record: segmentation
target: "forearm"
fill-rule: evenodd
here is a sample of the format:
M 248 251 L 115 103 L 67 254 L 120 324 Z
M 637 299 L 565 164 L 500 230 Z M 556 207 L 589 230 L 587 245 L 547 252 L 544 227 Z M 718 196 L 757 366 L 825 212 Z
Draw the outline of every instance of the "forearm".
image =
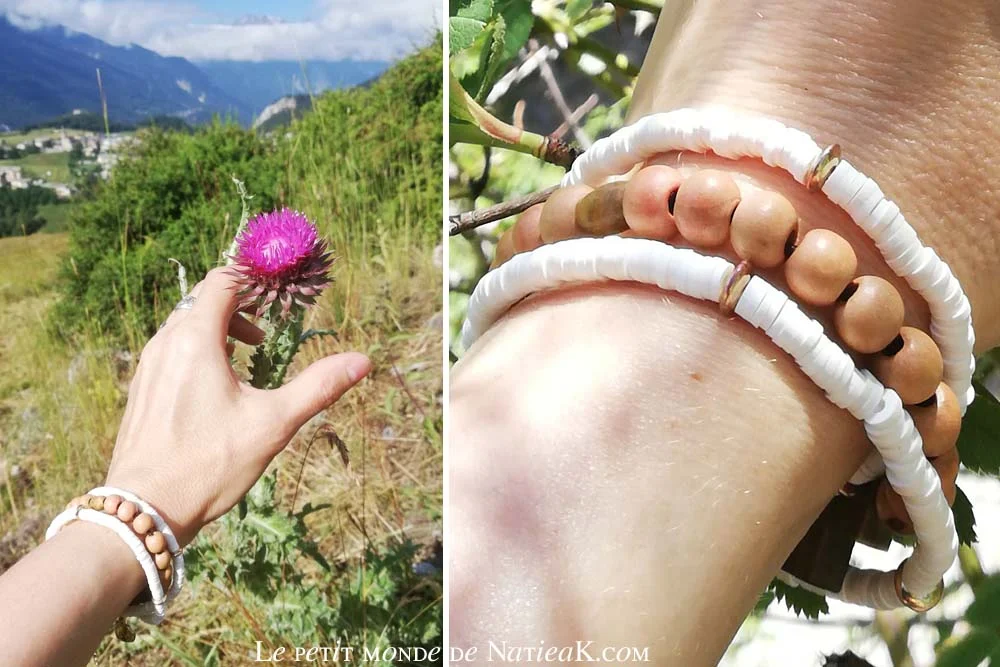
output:
M 0 578 L 0 626 L 3 636 L 18 640 L 0 642 L 0 664 L 34 667 L 85 665 L 119 616 L 145 585 L 143 571 L 128 546 L 113 532 L 103 527 L 83 522 L 74 522 L 66 527 L 53 539 L 44 543 L 18 562 Z
M 647 287 L 572 289 L 538 298 L 490 330 L 477 352 L 456 367 L 451 388 L 452 436 L 450 494 L 453 599 L 452 634 L 455 642 L 484 645 L 489 638 L 532 644 L 594 640 L 600 644 L 649 646 L 655 664 L 713 665 L 762 589 L 820 510 L 861 460 L 867 447 L 857 420 L 830 406 L 787 357 L 747 324 L 720 320 L 716 309 Z
M 533 644 L 587 640 L 649 647 L 658 664 L 714 665 L 763 586 L 869 448 L 858 422 L 831 404 L 774 344 L 740 321 L 723 319 L 714 307 L 650 289 L 617 285 L 564 290 L 522 303 L 488 333 L 455 368 L 451 384 L 450 523 L 452 546 L 453 643 L 484 645 L 487 638 Z M 692 20 L 671 35 L 669 15 L 662 18 L 637 89 L 631 118 L 683 106 L 722 105 L 780 119 L 810 132 L 821 143 L 840 142 L 848 159 L 876 178 L 930 246 L 950 263 L 972 300 L 980 350 L 1000 341 L 999 302 L 995 296 L 999 207 L 991 190 L 989 161 L 1000 140 L 993 122 L 994 80 L 954 75 L 990 71 L 997 53 L 984 9 L 957 11 L 937 3 L 696 2 Z M 708 156 L 713 167 L 736 169 L 793 199 L 804 227 L 833 227 L 858 249 L 860 272 L 888 276 L 874 248 L 840 211 L 756 161 L 731 162 Z M 926 326 L 926 306 L 904 289 L 910 323 Z M 974 164 L 967 155 L 971 146 L 981 158 Z

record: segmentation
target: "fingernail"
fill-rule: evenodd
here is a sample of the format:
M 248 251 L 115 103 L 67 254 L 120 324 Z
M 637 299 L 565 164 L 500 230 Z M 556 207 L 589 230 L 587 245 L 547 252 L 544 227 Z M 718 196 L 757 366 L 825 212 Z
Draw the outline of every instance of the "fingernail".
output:
M 372 367 L 371 361 L 365 355 L 355 355 L 348 361 L 347 368 L 347 373 L 351 380 L 355 383 L 362 379 L 371 371 Z

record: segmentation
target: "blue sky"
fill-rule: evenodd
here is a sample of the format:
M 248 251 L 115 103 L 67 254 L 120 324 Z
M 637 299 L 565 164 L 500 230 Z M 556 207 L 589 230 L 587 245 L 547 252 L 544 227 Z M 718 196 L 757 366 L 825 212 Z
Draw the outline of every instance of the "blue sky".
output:
M 137 44 L 165 55 L 185 57 L 194 60 L 293 60 L 312 59 L 335 60 L 394 60 L 427 43 L 442 23 L 442 0 L 0 0 L 0 14 L 6 14 L 21 25 L 58 24 L 117 45 Z M 257 17 L 271 17 L 278 22 L 262 23 Z

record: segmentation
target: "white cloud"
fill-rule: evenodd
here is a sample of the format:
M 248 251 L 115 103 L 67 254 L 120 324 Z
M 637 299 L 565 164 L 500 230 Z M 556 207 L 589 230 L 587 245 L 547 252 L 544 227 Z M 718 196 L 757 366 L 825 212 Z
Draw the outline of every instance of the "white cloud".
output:
M 314 20 L 267 24 L 228 25 L 202 22 L 206 17 L 198 7 L 188 2 L 166 2 L 162 0 L 0 0 L 0 10 L 25 27 L 37 27 L 41 22 L 59 24 L 117 45 L 135 43 L 165 55 L 193 59 L 256 60 L 339 59 L 380 60 L 396 58 L 427 42 L 442 20 L 439 0 L 410 0 L 404 4 L 396 0 L 315 0 Z

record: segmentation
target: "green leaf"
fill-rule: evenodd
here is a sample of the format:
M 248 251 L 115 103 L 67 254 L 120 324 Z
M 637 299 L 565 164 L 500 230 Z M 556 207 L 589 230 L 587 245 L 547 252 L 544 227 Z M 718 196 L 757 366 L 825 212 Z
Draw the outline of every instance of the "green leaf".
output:
M 995 476 L 1000 474 L 1000 432 L 1000 402 L 979 382 L 974 380 L 975 399 L 969 406 L 966 414 L 963 419 L 957 447 L 959 451 L 961 462 L 972 471 Z
M 995 575 L 982 580 L 975 588 L 975 599 L 966 611 L 965 619 L 974 626 L 989 628 L 1000 626 L 1000 575 Z
M 993 631 L 974 628 L 971 632 L 956 643 L 949 646 L 939 655 L 936 667 L 974 667 L 998 648 L 1000 644 L 1000 637 Z
M 504 48 L 498 66 L 506 63 L 515 57 L 528 40 L 535 24 L 535 17 L 532 12 L 530 0 L 501 0 L 497 7 L 499 12 L 503 17 L 506 24 L 507 32 Z M 491 81 L 489 85 L 496 83 Z
M 475 19 L 460 17 L 451 17 L 449 20 L 449 55 L 453 57 L 463 50 L 471 46 L 479 35 L 485 30 L 486 22 Z
M 506 21 L 502 15 L 498 15 L 491 23 L 489 50 L 483 50 L 486 55 L 483 65 L 480 69 L 479 83 L 475 97 L 478 101 L 482 101 L 487 95 L 498 75 L 503 59 L 504 47 L 506 40 Z
M 776 598 L 785 602 L 788 607 L 798 615 L 803 615 L 808 618 L 815 619 L 821 614 L 830 613 L 826 598 L 819 595 L 798 587 L 791 586 L 778 579 L 774 579 L 771 583 L 770 588 L 774 593 Z
M 449 11 L 450 16 L 466 18 L 478 20 L 484 23 L 488 21 L 492 16 L 494 8 L 494 4 L 492 0 L 451 0 Z
M 970 501 L 961 488 L 956 488 L 956 497 L 952 508 L 956 529 L 960 543 L 967 545 L 972 545 L 977 539 L 975 528 L 975 515 Z

